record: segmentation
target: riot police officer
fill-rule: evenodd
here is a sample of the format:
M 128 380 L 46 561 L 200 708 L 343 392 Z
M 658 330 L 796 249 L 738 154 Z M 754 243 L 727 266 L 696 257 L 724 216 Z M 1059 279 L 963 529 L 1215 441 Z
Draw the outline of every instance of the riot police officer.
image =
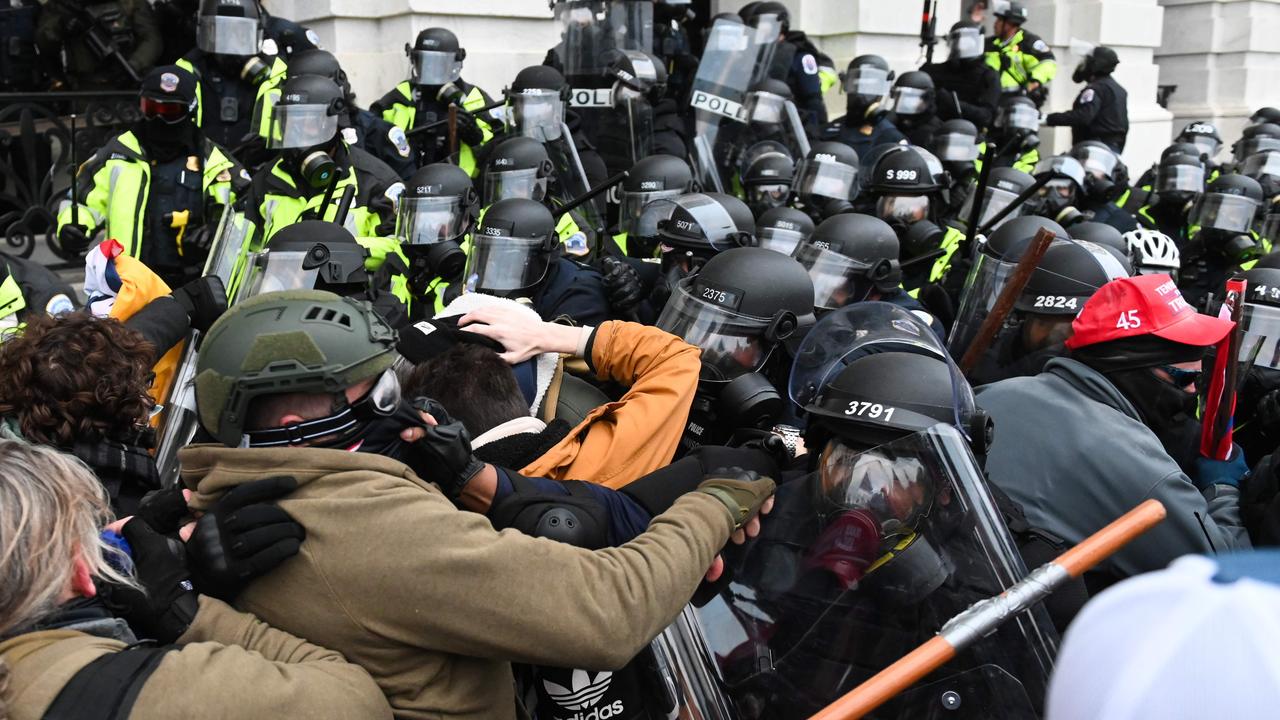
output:
M 779 47 L 775 52 L 769 74 L 776 79 L 783 79 L 791 89 L 804 126 L 808 128 L 817 128 L 826 124 L 828 118 L 823 100 L 824 82 L 818 50 L 802 31 L 791 31 L 789 13 L 785 5 L 779 2 L 759 2 L 744 10 L 742 21 L 753 27 L 758 27 L 761 16 L 774 15 L 781 28 L 781 33 L 777 40 Z
M 143 80 L 139 103 L 141 120 L 130 129 L 114 137 L 78 168 L 76 203 L 70 203 L 59 212 L 57 238 L 65 255 L 83 253 L 98 228 L 123 245 L 125 254 L 138 258 L 175 288 L 202 268 L 208 241 L 207 228 L 216 224 L 221 208 L 230 205 L 248 189 L 248 173 L 226 150 L 201 133 L 194 120 L 197 102 L 195 77 L 178 66 L 162 66 L 150 71 Z
M 175 63 L 196 76 L 198 82 L 196 122 L 208 137 L 233 150 L 256 137 L 264 137 L 270 120 L 270 109 L 287 69 L 281 58 L 261 53 L 262 33 L 258 3 L 239 0 L 202 0 L 197 28 L 197 46 Z
M 1074 145 L 1091 139 L 1103 142 L 1118 153 L 1124 151 L 1129 125 L 1127 110 L 1127 92 L 1110 76 L 1120 60 L 1113 49 L 1103 46 L 1097 46 L 1082 60 L 1073 73 L 1073 82 L 1088 84 L 1077 97 L 1070 111 L 1049 114 L 1044 121 L 1049 126 L 1071 126 Z
M 1127 168 L 1120 158 L 1119 153 L 1110 146 L 1098 140 L 1089 140 L 1075 144 L 1068 153 L 1080 162 L 1085 172 L 1082 196 L 1080 200 L 1080 209 L 1089 215 L 1089 219 L 1111 225 L 1123 233 L 1137 228 L 1137 223 L 1133 215 L 1116 204 L 1116 200 L 1124 195 L 1129 187 Z
M 1039 162 L 1039 112 L 1032 101 L 1025 97 L 1016 95 L 1009 95 L 1002 98 L 994 123 L 992 139 L 997 145 L 997 153 L 993 162 L 995 167 L 1011 167 L 1026 172 L 1031 172 Z
M 597 124 L 595 139 L 598 151 L 610 176 L 627 169 L 645 157 L 658 153 L 684 158 L 688 156 L 686 132 L 674 101 L 666 97 L 667 71 L 659 59 L 649 53 L 637 50 L 615 50 L 608 54 L 607 75 L 615 80 L 610 95 L 613 105 L 610 121 Z
M 932 149 L 943 165 L 951 179 L 951 183 L 947 196 L 947 202 L 941 217 L 950 218 L 957 217 L 968 196 L 974 189 L 977 177 L 979 156 L 978 131 L 972 122 L 962 119 L 952 119 L 943 123 L 935 134 Z
M 424 128 L 447 118 L 449 105 L 458 106 L 457 119 L 458 165 L 474 178 L 478 171 L 475 149 L 492 138 L 493 134 L 489 118 L 479 115 L 480 109 L 493 102 L 484 91 L 460 78 L 466 53 L 455 34 L 444 28 L 434 27 L 425 29 L 418 34 L 413 45 L 406 45 L 405 50 L 410 62 L 410 79 L 402 82 L 373 104 L 370 110 L 406 133 L 415 152 L 415 165 L 420 166 L 446 160 L 450 153 L 447 123 L 442 123 L 432 129 L 414 133 L 416 128 Z
M 755 234 L 757 246 L 772 250 L 788 256 L 792 255 L 798 245 L 804 242 L 813 234 L 815 227 L 813 220 L 803 212 L 789 207 L 778 207 L 762 213 L 757 220 Z
M 344 224 L 356 238 L 387 237 L 394 231 L 395 203 L 403 186 L 398 176 L 383 163 L 359 148 L 352 147 L 338 132 L 339 119 L 347 110 L 344 92 L 329 78 L 305 74 L 288 80 L 282 88 L 281 100 L 274 109 L 267 147 L 278 152 L 278 158 L 263 167 L 254 177 L 246 202 L 246 215 L 259 229 L 259 242 L 264 242 L 280 229 L 302 219 L 334 220 L 343 194 L 351 187 L 355 194 Z
M 1202 307 L 1206 296 L 1217 291 L 1236 269 L 1250 269 L 1253 261 L 1267 252 L 1265 240 L 1256 236 L 1251 228 L 1262 209 L 1263 196 L 1261 187 L 1254 179 L 1230 172 L 1210 183 L 1191 211 L 1189 241 L 1182 253 L 1182 272 L 1177 283 L 1186 300 L 1194 307 Z
M 1175 152 L 1162 156 L 1157 169 L 1148 202 L 1139 209 L 1136 215 L 1138 222 L 1145 228 L 1156 230 L 1173 239 L 1180 247 L 1188 241 L 1188 219 L 1190 211 L 1205 188 L 1205 169 L 1200 156 Z
M 983 130 L 991 126 L 1001 94 L 999 74 L 985 63 L 983 49 L 984 39 L 979 25 L 971 21 L 961 21 L 952 26 L 948 34 L 949 54 L 946 62 L 925 64 L 921 69 L 933 79 L 936 89 L 938 117 L 945 121 L 964 120 Z
M 496 141 L 486 154 L 482 178 L 482 203 L 485 208 L 504 199 L 517 198 L 529 199 L 542 203 L 552 210 L 572 199 L 562 186 L 544 145 L 530 137 L 515 136 Z M 586 217 L 576 210 L 557 215 L 556 230 L 567 254 L 576 258 L 586 258 L 596 253 L 600 246 L 600 239 Z
M 527 299 L 544 320 L 550 321 L 563 316 L 572 319 L 575 324 L 595 326 L 610 318 L 610 307 L 601 277 L 594 269 L 565 257 L 552 213 L 540 203 L 530 199 L 514 197 L 498 201 L 486 209 L 474 233 L 465 273 L 465 291 Z
M 833 141 L 821 141 L 813 144 L 808 155 L 798 163 L 793 188 L 796 205 L 816 222 L 841 212 L 849 212 L 854 209 L 852 204 L 858 193 L 858 181 L 859 157 L 846 143 Z
M 1194 121 L 1185 125 L 1173 141 L 1193 144 L 1198 148 L 1200 157 L 1208 172 L 1214 173 L 1219 166 L 1216 159 L 1223 145 L 1223 141 L 1215 125 L 1204 121 Z
M 1241 273 L 1246 282 L 1243 312 L 1240 323 L 1244 336 L 1239 360 L 1253 359 L 1241 387 L 1234 416 L 1234 438 L 1251 462 L 1272 453 L 1280 440 L 1280 354 L 1276 351 L 1280 338 L 1280 269 L 1255 267 Z
M 75 90 L 124 90 L 136 87 L 139 79 L 148 72 L 158 59 L 162 48 L 160 31 L 150 4 L 145 0 L 53 0 L 41 3 L 41 14 L 37 22 L 35 41 L 40 54 L 46 58 L 57 58 L 64 53 L 65 66 L 58 69 L 63 77 L 55 80 L 54 89 L 60 89 L 64 84 Z M 46 60 L 46 69 L 53 70 L 51 61 Z
M 779 143 L 767 141 L 755 145 L 742 159 L 736 176 L 741 186 L 741 195 L 753 214 L 758 217 L 766 211 L 785 206 L 789 200 L 794 182 L 796 165 L 789 151 Z
M 344 90 L 347 111 L 339 117 L 339 128 L 345 140 L 351 145 L 367 152 L 382 161 L 402 178 L 407 180 L 416 168 L 412 150 L 403 129 L 390 123 L 371 111 L 361 108 L 357 105 L 346 74 L 334 56 L 326 50 L 310 49 L 294 53 L 290 59 L 287 74 L 289 78 L 301 75 L 316 75 L 328 77 Z
M 694 184 L 691 168 L 683 159 L 666 155 L 654 155 L 643 159 L 633 166 L 619 190 L 619 223 L 612 237 L 614 244 L 621 255 L 636 258 L 654 258 L 658 252 L 657 223 L 662 207 L 649 208 L 659 201 L 669 200 L 692 191 Z
M 901 246 L 901 260 L 905 262 L 940 249 L 943 254 L 931 263 L 918 263 L 905 275 L 903 283 L 908 290 L 915 290 L 928 283 L 940 283 L 950 266 L 951 259 L 965 237 L 957 228 L 939 227 L 940 186 L 923 157 L 911 146 L 898 146 L 884 153 L 877 162 L 867 184 L 867 190 L 875 200 L 875 215 L 889 224 L 897 235 Z
M 72 288 L 46 267 L 32 261 L 0 253 L 0 343 L 4 342 L 6 334 L 21 327 L 31 315 L 39 313 L 56 315 L 77 309 L 76 294 Z
M 412 175 L 399 199 L 395 235 L 409 261 L 408 286 L 414 298 L 424 301 L 413 306 L 425 308 L 426 314 L 435 314 L 460 293 L 470 235 L 479 214 L 480 199 L 469 176 L 460 167 L 446 163 L 435 163 L 419 169 Z
M 1028 95 L 1039 108 L 1047 97 L 1049 83 L 1056 77 L 1057 64 L 1053 53 L 1044 39 L 1022 28 L 1028 17 L 1027 8 L 1020 2 L 1010 2 L 995 12 L 994 36 L 987 41 L 986 63 L 1000 73 L 1000 82 L 1004 93 L 1019 93 Z
M 905 138 L 889 119 L 884 104 L 890 92 L 893 75 L 886 60 L 878 55 L 863 55 L 853 58 L 843 78 L 843 88 L 846 94 L 846 114 L 826 125 L 820 135 L 821 139 L 839 141 L 853 149 L 860 159 L 874 147 L 901 142 Z
M 911 71 L 902 74 L 897 78 L 891 91 L 891 118 L 894 124 L 911 144 L 923 147 L 932 146 L 933 136 L 941 124 L 937 114 L 935 85 L 931 75 L 921 71 Z

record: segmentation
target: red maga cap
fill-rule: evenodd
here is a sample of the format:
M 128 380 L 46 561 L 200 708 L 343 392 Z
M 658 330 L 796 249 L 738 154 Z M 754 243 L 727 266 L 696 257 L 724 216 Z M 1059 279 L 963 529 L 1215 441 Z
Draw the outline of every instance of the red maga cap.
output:
M 1196 312 L 1185 300 L 1170 275 L 1156 274 L 1116 279 L 1102 286 L 1086 303 L 1080 314 L 1073 322 L 1074 335 L 1066 341 L 1067 349 L 1074 349 L 1125 338 L 1152 335 L 1181 344 L 1203 347 L 1218 344 L 1233 328 L 1235 323 Z

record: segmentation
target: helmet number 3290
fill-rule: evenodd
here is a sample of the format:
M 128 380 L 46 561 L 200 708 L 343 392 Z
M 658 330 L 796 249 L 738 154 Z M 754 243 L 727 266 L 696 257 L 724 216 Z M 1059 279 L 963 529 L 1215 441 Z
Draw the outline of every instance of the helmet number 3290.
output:
M 887 407 L 879 403 L 875 403 L 863 401 L 852 401 L 844 412 L 845 415 L 853 416 L 866 417 L 877 420 L 890 421 L 892 416 L 896 409 L 892 407 Z

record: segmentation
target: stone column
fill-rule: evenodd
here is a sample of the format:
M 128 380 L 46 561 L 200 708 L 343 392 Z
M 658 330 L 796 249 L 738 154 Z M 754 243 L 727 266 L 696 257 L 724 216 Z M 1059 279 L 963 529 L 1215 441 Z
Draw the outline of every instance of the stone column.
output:
M 1280 2 L 1210 0 L 1159 0 L 1164 10 L 1164 41 L 1156 51 L 1161 83 L 1178 85 L 1169 102 L 1169 108 L 1175 116 L 1174 133 L 1187 123 L 1198 120 L 1214 121 L 1228 146 L 1238 137 L 1245 121 L 1259 106 L 1280 105 L 1275 82 L 1280 76 Z

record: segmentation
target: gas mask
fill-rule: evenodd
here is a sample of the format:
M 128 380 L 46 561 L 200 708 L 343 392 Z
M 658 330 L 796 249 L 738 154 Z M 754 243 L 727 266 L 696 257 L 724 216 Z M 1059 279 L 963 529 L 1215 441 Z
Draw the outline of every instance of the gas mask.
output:
M 327 187 L 334 178 L 337 168 L 336 163 L 328 148 L 321 146 L 317 147 L 285 150 L 283 154 L 286 166 L 290 171 L 308 187 L 312 189 L 321 189 Z
M 1232 263 L 1237 264 L 1243 263 L 1257 258 L 1264 254 L 1262 249 L 1250 235 L 1212 228 L 1201 228 L 1198 238 L 1205 248 L 1216 251 Z
M 690 410 L 689 420 L 679 445 L 686 451 L 705 445 L 722 445 L 730 441 L 738 430 L 762 429 L 773 425 L 782 412 L 783 404 L 781 396 L 766 376 L 758 372 L 750 372 L 738 376 L 726 383 L 700 382 Z

